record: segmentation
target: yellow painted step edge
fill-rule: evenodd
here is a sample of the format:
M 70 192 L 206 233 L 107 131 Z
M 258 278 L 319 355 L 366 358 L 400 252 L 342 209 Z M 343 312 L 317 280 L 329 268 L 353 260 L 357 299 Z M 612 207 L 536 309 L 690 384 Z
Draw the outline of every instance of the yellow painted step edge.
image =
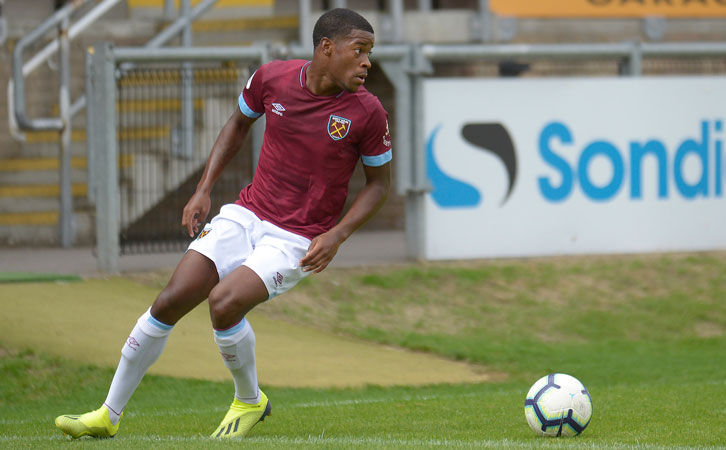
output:
M 215 5 L 215 7 L 272 7 L 274 3 L 274 0 L 219 0 Z M 164 0 L 127 0 L 128 6 L 130 8 L 162 8 L 164 5 Z M 203 0 L 192 0 L 190 3 L 191 6 L 195 6 Z M 180 7 L 180 2 L 178 0 L 174 1 L 176 9 Z
M 51 157 L 41 157 L 39 158 L 24 158 L 0 159 L 0 171 L 19 171 L 59 170 L 59 159 Z M 127 154 L 119 157 L 119 168 L 124 169 L 134 166 L 134 154 Z M 71 168 L 78 169 L 87 169 L 87 158 L 81 156 L 71 157 Z
M 240 18 L 228 19 L 213 19 L 197 21 L 192 24 L 192 28 L 194 32 L 210 32 L 233 31 L 271 29 L 290 29 L 299 27 L 299 20 L 298 16 L 274 16 L 272 17 Z
M 0 225 L 56 225 L 58 221 L 59 212 L 28 212 L 26 213 L 0 213 Z
M 60 194 L 60 186 L 51 184 L 49 185 L 28 185 L 6 186 L 0 186 L 0 198 L 7 197 L 58 197 Z M 71 191 L 73 196 L 86 196 L 88 192 L 87 184 L 81 183 L 71 185 Z
M 167 126 L 145 127 L 122 129 L 117 131 L 117 138 L 120 140 L 153 139 L 164 138 L 169 136 L 171 127 Z M 26 143 L 33 144 L 59 142 L 59 135 L 57 131 L 36 131 L 26 132 Z M 81 142 L 86 140 L 86 130 L 73 130 L 71 134 L 71 138 L 73 142 Z

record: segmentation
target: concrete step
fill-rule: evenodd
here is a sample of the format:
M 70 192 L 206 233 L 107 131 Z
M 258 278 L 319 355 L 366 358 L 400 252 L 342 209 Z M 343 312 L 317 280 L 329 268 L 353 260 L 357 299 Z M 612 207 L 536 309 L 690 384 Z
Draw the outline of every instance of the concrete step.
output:
M 50 225 L 57 224 L 59 215 L 58 211 L 30 211 L 26 212 L 19 212 L 15 213 L 11 212 L 7 213 L 0 213 L 0 226 L 15 226 Z
M 21 158 L 14 158 L 0 159 L 0 172 L 14 172 L 54 170 L 59 170 L 60 161 L 58 157 L 23 157 Z M 87 158 L 84 156 L 73 156 L 71 159 L 71 169 L 87 169 Z
M 12 171 L 4 172 L 0 171 L 0 186 L 4 187 L 19 186 L 25 186 L 33 184 L 48 185 L 50 184 L 59 185 L 60 181 L 60 175 L 58 170 L 25 170 L 23 171 Z M 71 184 L 87 183 L 87 172 L 84 170 L 71 170 Z
M 17 192 L 18 186 L 40 185 L 37 189 L 50 189 L 48 185 L 56 185 L 60 184 L 59 163 L 58 157 L 39 157 L 35 158 L 14 158 L 0 159 L 0 189 L 9 189 L 8 192 Z M 84 156 L 72 156 L 71 161 L 71 178 L 73 183 L 86 183 L 88 175 L 88 159 Z M 122 155 L 118 161 L 120 170 L 133 167 L 134 155 Z
M 5 246 L 56 246 L 60 245 L 58 221 L 59 214 L 55 212 L 37 212 L 12 215 L 0 215 L 0 245 Z M 73 214 L 73 220 L 77 245 L 92 245 L 95 240 L 95 231 L 91 212 L 78 212 Z
M 48 212 L 57 212 L 60 208 L 60 189 L 58 185 L 21 185 L 17 186 L 0 186 L 0 218 L 5 214 L 25 213 Z M 85 183 L 72 184 L 71 189 L 73 197 L 72 201 L 74 210 L 85 210 L 89 208 L 89 203 L 87 197 L 88 189 Z
M 260 16 L 269 16 L 274 10 L 274 6 L 275 0 L 219 0 L 215 6 L 204 15 L 207 17 L 224 18 L 222 17 Z M 163 16 L 164 4 L 164 0 L 127 0 L 129 15 L 134 18 L 150 18 L 157 19 Z M 191 2 L 194 5 L 198 2 Z
M 23 197 L 46 198 L 57 198 L 60 193 L 60 186 L 53 184 L 36 184 L 32 185 L 28 185 L 0 186 L 0 199 L 5 198 L 19 198 Z M 73 196 L 79 197 L 87 195 L 88 189 L 87 184 L 83 183 L 72 184 L 71 189 Z
M 0 156 L 0 171 L 4 171 L 1 167 L 6 158 L 45 158 L 58 159 L 60 154 L 60 149 L 58 143 L 43 143 L 39 144 L 23 144 L 21 150 L 17 153 Z M 86 141 L 81 142 L 74 142 L 71 146 L 70 153 L 72 157 L 85 157 L 87 154 L 87 150 Z

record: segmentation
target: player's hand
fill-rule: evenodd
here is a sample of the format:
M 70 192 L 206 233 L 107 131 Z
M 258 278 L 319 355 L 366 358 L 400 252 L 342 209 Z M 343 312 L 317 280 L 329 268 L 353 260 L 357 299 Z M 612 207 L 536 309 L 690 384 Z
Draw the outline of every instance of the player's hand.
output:
M 198 233 L 200 224 L 205 220 L 211 207 L 211 200 L 209 195 L 199 192 L 195 192 L 184 208 L 182 216 L 182 221 L 181 225 L 186 228 L 190 237 L 194 237 Z
M 344 240 L 332 231 L 322 234 L 314 238 L 311 243 L 305 256 L 301 259 L 299 264 L 304 272 L 311 272 L 318 273 L 325 269 L 337 253 L 339 247 Z

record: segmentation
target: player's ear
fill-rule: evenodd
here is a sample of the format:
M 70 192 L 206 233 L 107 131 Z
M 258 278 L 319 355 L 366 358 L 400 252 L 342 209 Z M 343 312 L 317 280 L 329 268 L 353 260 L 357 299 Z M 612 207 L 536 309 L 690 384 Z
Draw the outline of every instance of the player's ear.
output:
M 329 56 L 332 54 L 333 48 L 334 47 L 333 43 L 329 38 L 325 37 L 324 36 L 321 40 L 319 44 L 323 53 L 325 56 Z

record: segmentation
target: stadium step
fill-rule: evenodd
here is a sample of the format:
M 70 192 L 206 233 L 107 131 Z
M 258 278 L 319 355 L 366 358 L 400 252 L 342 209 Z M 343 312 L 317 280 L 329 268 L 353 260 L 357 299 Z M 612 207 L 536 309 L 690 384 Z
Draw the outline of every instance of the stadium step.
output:
M 34 212 L 36 213 L 13 214 L 4 213 L 0 214 L 0 246 L 56 246 L 60 244 L 58 220 L 59 216 L 58 212 Z M 94 234 L 92 216 L 89 212 L 74 212 L 73 221 L 76 232 L 76 245 L 89 245 L 94 243 Z
M 8 158 L 0 159 L 0 244 L 11 245 L 57 245 L 59 241 L 59 229 L 58 225 L 60 206 L 59 157 L 41 157 Z M 79 241 L 86 244 L 91 240 L 91 221 L 89 203 L 87 199 L 88 189 L 86 178 L 87 159 L 83 156 L 71 156 L 71 191 L 73 196 L 74 216 L 73 220 Z

